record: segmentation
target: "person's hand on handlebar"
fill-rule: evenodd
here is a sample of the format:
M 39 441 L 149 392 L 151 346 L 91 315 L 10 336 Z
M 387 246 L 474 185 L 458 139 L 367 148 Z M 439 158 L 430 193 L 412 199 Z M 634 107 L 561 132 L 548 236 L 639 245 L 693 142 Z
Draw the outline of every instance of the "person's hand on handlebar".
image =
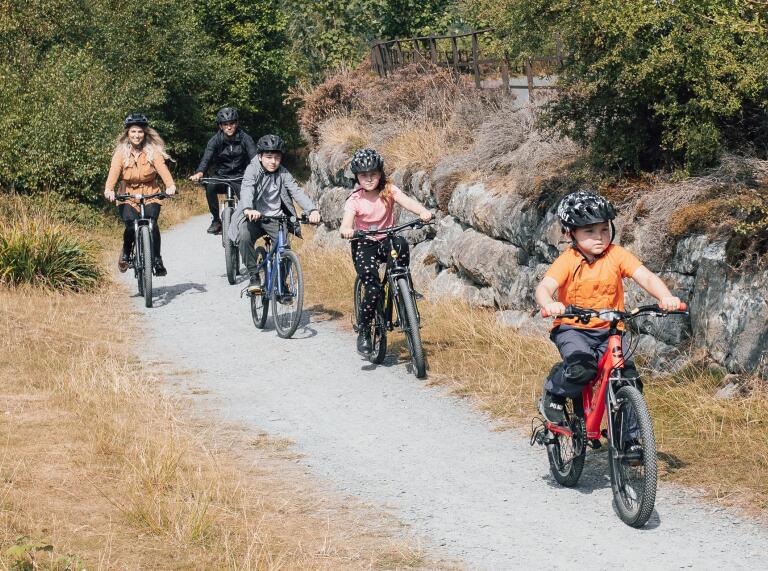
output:
M 176 187 L 174 186 L 168 188 L 166 188 L 165 193 L 165 194 L 169 196 L 173 196 L 176 192 Z
M 200 172 L 196 172 L 196 173 L 190 176 L 189 179 L 190 180 L 196 182 L 203 178 L 204 174 L 205 173 Z
M 342 226 L 340 229 L 341 238 L 350 239 L 354 237 L 355 230 L 351 227 L 346 227 Z
M 419 216 L 421 220 L 421 221 L 426 223 L 431 221 L 434 217 L 433 213 L 427 210 L 422 211 Z
M 310 224 L 319 224 L 321 220 L 321 218 L 320 214 L 318 210 L 314 210 L 309 213 L 308 220 Z
M 559 315 L 564 314 L 566 309 L 564 304 L 560 302 L 553 302 L 542 306 L 541 311 L 542 316 L 547 317 L 554 317 Z
M 247 209 L 243 211 L 243 212 L 247 219 L 251 221 L 256 221 L 260 219 L 261 217 L 261 212 L 257 210 L 251 209 Z
M 680 310 L 682 305 L 681 301 L 678 297 L 674 296 L 667 296 L 660 299 L 658 304 L 661 309 L 668 311 L 673 311 Z
M 110 202 L 114 202 L 115 200 L 115 194 L 114 190 L 106 189 L 105 189 L 104 193 L 104 197 Z

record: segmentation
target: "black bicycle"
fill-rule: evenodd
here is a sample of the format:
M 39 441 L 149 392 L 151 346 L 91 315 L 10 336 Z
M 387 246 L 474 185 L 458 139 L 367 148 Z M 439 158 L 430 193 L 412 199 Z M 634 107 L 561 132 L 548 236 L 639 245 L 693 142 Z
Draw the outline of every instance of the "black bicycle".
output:
M 153 221 L 145 215 L 145 201 L 154 198 L 164 199 L 170 197 L 164 192 L 150 194 L 116 194 L 116 200 L 124 200 L 133 199 L 139 201 L 140 209 L 140 215 L 134 222 L 135 239 L 133 251 L 129 260 L 129 267 L 133 267 L 138 286 L 138 293 L 144 297 L 146 307 L 150 308 L 153 304 L 152 295 L 152 278 L 154 271 L 153 257 L 154 247 L 152 239 Z
M 393 240 L 396 234 L 410 228 L 420 228 L 431 223 L 417 219 L 395 227 L 364 231 L 354 231 L 353 240 L 376 235 L 385 235 L 384 241 L 389 248 L 384 275 L 381 281 L 382 294 L 377 305 L 372 334 L 372 350 L 369 356 L 370 361 L 375 364 L 381 364 L 386 357 L 387 343 L 387 333 L 399 326 L 405 335 L 415 374 L 418 379 L 426 378 L 427 365 L 420 334 L 420 319 L 409 266 L 402 265 L 399 261 L 399 253 Z M 354 310 L 352 318 L 354 331 L 358 331 L 357 317 L 363 293 L 364 285 L 358 275 L 354 287 Z M 395 319 L 394 307 L 397 311 Z
M 274 221 L 278 222 L 278 236 L 274 243 L 268 235 L 264 236 L 265 247 L 260 246 L 255 248 L 261 287 L 261 293 L 251 293 L 247 285 L 240 294 L 246 294 L 250 299 L 251 313 L 255 327 L 262 330 L 266 325 L 271 300 L 273 317 L 278 336 L 289 339 L 295 332 L 301 320 L 304 289 L 302 269 L 297 254 L 290 249 L 287 234 L 287 226 L 289 222 L 293 224 L 309 223 L 306 216 L 298 217 L 282 215 L 272 216 L 263 215 L 258 219 L 263 222 Z
M 220 215 L 222 226 L 222 245 L 224 249 L 225 257 L 226 273 L 229 284 L 234 285 L 239 271 L 239 252 L 236 244 L 228 237 L 228 232 L 237 203 L 237 196 L 230 183 L 242 181 L 243 177 L 225 178 L 219 178 L 207 177 L 199 179 L 198 183 L 202 185 L 213 184 L 222 184 L 227 188 L 226 197 L 221 205 L 221 210 Z

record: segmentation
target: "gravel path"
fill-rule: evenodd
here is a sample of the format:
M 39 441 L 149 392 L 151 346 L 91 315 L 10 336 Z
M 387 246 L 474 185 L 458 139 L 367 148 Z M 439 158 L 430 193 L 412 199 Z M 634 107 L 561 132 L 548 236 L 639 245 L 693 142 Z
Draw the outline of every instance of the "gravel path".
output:
M 674 486 L 662 486 L 657 499 L 657 510 L 645 530 L 630 529 L 614 515 L 604 453 L 589 456 L 582 483 L 577 489 L 560 489 L 549 476 L 545 451 L 531 447 L 515 432 L 494 432 L 492 423 L 464 402 L 423 385 L 400 364 L 373 368 L 354 352 L 354 335 L 339 329 L 333 322 L 312 320 L 290 340 L 279 339 L 270 323 L 264 332 L 253 328 L 246 299 L 239 299 L 240 287 L 227 285 L 220 240 L 204 233 L 209 219 L 200 216 L 163 235 L 163 252 L 170 275 L 156 281 L 155 309 L 145 309 L 137 296 L 133 300 L 137 309 L 147 316 L 148 334 L 154 342 L 151 357 L 197 373 L 190 383 L 211 392 L 202 398 L 213 404 L 222 418 L 294 440 L 307 468 L 339 490 L 388 509 L 429 544 L 441 545 L 447 555 L 461 559 L 472 569 L 551 568 L 629 568 L 768 569 L 768 530 L 699 502 Z M 135 291 L 131 273 L 124 280 Z

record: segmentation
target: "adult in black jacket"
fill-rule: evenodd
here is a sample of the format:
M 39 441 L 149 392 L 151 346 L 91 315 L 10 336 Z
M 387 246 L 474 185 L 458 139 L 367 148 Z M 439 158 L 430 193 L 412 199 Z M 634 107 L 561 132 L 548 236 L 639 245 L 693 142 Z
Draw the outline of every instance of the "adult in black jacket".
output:
M 236 108 L 224 107 L 217 112 L 216 121 L 220 129 L 209 141 L 203 156 L 194 174 L 189 179 L 195 181 L 203 177 L 211 162 L 216 162 L 216 177 L 231 178 L 242 177 L 246 168 L 253 157 L 257 154 L 256 147 L 252 137 L 238 127 L 238 116 Z M 226 193 L 226 186 L 222 184 L 207 184 L 206 189 L 206 196 L 209 208 L 213 219 L 207 231 L 211 234 L 220 234 L 222 227 L 219 213 L 218 194 Z M 241 181 L 230 183 L 239 198 Z

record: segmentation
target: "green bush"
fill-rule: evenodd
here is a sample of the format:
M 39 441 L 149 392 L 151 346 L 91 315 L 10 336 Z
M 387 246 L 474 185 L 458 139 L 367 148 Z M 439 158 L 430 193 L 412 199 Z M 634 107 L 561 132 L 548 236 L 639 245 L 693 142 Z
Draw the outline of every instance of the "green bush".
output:
M 548 106 L 547 123 L 589 148 L 596 163 L 607 169 L 632 170 L 681 165 L 692 173 L 714 163 L 725 149 L 767 156 L 768 148 L 768 8 L 765 4 L 748 0 L 574 0 L 478 0 L 467 7 L 467 16 L 477 23 L 496 25 L 499 44 L 521 58 L 550 49 L 555 33 L 561 35 L 567 59 L 559 77 L 560 97 Z
M 103 275 L 98 259 L 98 249 L 95 244 L 76 235 L 64 225 L 42 219 L 24 219 L 0 225 L 0 283 L 6 286 L 15 286 L 26 284 L 59 290 L 74 291 L 86 291 L 95 288 L 99 283 Z

